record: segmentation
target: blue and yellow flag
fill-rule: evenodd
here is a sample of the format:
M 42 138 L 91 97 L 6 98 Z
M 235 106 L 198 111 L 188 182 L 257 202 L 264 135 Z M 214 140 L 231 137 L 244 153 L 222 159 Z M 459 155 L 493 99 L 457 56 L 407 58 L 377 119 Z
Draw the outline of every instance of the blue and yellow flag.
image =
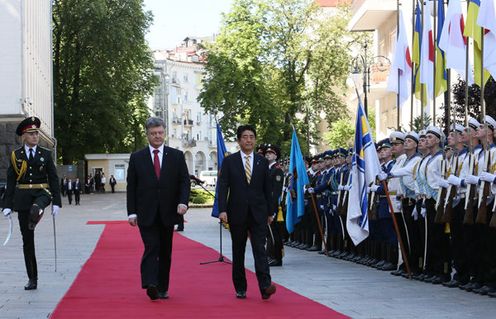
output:
M 415 19 L 413 40 L 412 53 L 412 60 L 415 64 L 414 75 L 414 80 L 413 84 L 415 97 L 421 101 L 422 106 L 427 105 L 428 98 L 426 85 L 420 83 L 420 63 L 422 31 L 421 12 L 420 4 L 417 0 L 415 11 Z
M 310 183 L 309 181 L 305 165 L 299 144 L 295 129 L 293 128 L 290 157 L 290 162 L 288 172 L 289 183 L 288 186 L 288 192 L 286 196 L 286 227 L 289 233 L 294 232 L 294 225 L 300 221 L 305 212 L 304 205 L 304 186 Z
M 481 27 L 477 24 L 477 20 L 479 13 L 480 4 L 480 0 L 469 0 L 468 9 L 465 28 L 464 31 L 464 36 L 472 38 L 474 42 L 473 46 L 474 54 L 474 83 L 480 86 L 483 82 L 485 85 L 490 75 L 485 69 L 484 72 L 484 80 L 482 81 L 482 53 L 481 49 L 482 43 L 482 31 Z
M 218 176 L 219 176 L 222 165 L 223 160 L 226 155 L 227 151 L 222 133 L 220 125 L 217 123 L 217 157 Z M 211 216 L 214 217 L 218 218 L 220 211 L 219 213 L 218 202 L 218 184 L 217 182 L 216 188 L 215 197 Z
M 435 61 L 435 96 L 438 96 L 444 93 L 447 89 L 447 73 L 445 55 L 444 51 L 439 47 L 441 36 L 445 18 L 444 0 L 438 0 L 437 21 L 437 26 L 438 24 L 435 46 L 435 52 L 436 56 Z
M 352 166 L 350 172 L 350 177 L 351 187 L 349 192 L 349 196 L 347 212 L 347 219 L 346 223 L 348 232 L 355 245 L 357 245 L 369 236 L 369 225 L 367 212 L 368 206 L 367 186 L 375 182 L 376 177 L 381 171 L 380 164 L 371 133 L 369 123 L 359 98 L 356 122 L 356 127 L 354 147 L 354 153 L 352 159 Z

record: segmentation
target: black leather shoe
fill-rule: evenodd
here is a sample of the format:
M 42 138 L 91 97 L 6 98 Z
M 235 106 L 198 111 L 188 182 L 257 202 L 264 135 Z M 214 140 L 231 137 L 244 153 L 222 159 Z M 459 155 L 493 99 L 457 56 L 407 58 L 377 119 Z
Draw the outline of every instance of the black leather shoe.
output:
M 158 298 L 161 299 L 167 299 L 169 298 L 168 291 L 160 292 L 159 290 L 158 294 Z
M 406 273 L 401 269 L 397 269 L 397 270 L 392 271 L 390 274 L 394 276 L 401 276 L 404 274 L 402 273 Z
M 442 283 L 443 286 L 450 288 L 455 288 L 463 285 L 467 283 L 465 283 L 461 282 L 455 279 L 453 279 L 450 281 Z
M 308 251 L 317 251 L 322 250 L 316 245 L 314 245 L 306 249 Z
M 386 262 L 383 266 L 377 268 L 378 270 L 387 271 L 392 271 L 396 269 L 397 267 L 398 266 L 394 265 L 390 262 Z
M 437 277 L 433 279 L 431 283 L 436 285 L 437 284 L 441 284 L 447 282 L 449 282 L 451 279 L 449 275 L 442 275 L 438 276 L 435 276 Z
M 146 290 L 146 294 L 148 295 L 151 300 L 157 300 L 159 297 L 159 293 L 157 287 L 154 285 L 149 285 Z
M 241 299 L 246 299 L 246 291 L 237 291 L 236 294 L 236 298 Z
M 183 227 L 181 228 L 178 227 L 176 230 L 177 232 L 181 232 L 185 230 L 184 229 Z
M 482 287 L 482 284 L 481 284 L 477 282 L 471 282 L 466 285 L 458 287 L 466 291 L 470 292 L 474 290 L 476 290 Z
M 269 266 L 273 267 L 282 266 L 282 260 L 272 259 L 268 264 Z
M 496 291 L 496 289 L 490 286 L 486 286 L 486 285 L 478 289 L 473 290 L 472 292 L 482 295 L 488 295 L 488 293 L 492 293 Z
M 37 288 L 37 280 L 31 280 L 31 278 L 25 286 L 24 285 L 24 290 L 36 290 Z
M 263 288 L 262 295 L 262 299 L 266 300 L 270 298 L 270 296 L 276 292 L 276 286 L 273 284 L 270 285 L 270 286 L 264 289 Z

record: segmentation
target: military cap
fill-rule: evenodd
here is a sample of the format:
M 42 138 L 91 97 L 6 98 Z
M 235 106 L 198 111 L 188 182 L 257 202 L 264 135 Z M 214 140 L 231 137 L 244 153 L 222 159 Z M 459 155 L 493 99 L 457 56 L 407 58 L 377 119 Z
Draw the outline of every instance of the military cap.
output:
M 484 119 L 484 123 L 488 125 L 487 126 L 493 130 L 495 130 L 496 126 L 496 121 L 490 116 L 489 115 L 485 115 Z M 485 125 L 483 124 L 479 125 L 481 126 Z
M 331 159 L 332 157 L 332 150 L 329 150 L 325 152 L 324 159 Z
M 471 129 L 476 129 L 480 126 L 480 122 L 476 119 L 472 117 L 471 116 L 468 120 L 468 127 L 473 128 Z
M 16 134 L 19 136 L 23 135 L 23 133 L 30 132 L 38 131 L 41 125 L 41 122 L 39 118 L 33 116 L 27 118 L 20 122 L 16 130 Z
M 453 123 L 450 127 L 450 132 L 456 131 L 454 132 L 462 133 L 465 129 L 465 127 L 460 124 L 456 123 Z
M 428 132 L 424 129 L 425 130 L 420 130 L 419 133 L 419 138 L 425 138 L 427 133 Z
M 407 133 L 406 132 L 405 139 L 408 138 L 414 140 L 417 144 L 419 141 L 419 136 L 415 131 L 411 131 Z
M 380 150 L 384 148 L 391 148 L 392 146 L 390 142 L 389 138 L 386 138 L 378 142 L 378 150 Z
M 395 131 L 391 133 L 389 139 L 391 144 L 401 142 L 399 143 L 404 143 L 405 138 L 405 134 L 403 132 L 399 131 Z
M 272 144 L 267 144 L 266 146 L 265 153 L 270 152 L 274 153 L 278 159 L 280 158 L 281 154 L 280 148 L 276 145 Z
M 435 126 L 429 126 L 427 129 L 426 134 L 430 134 L 429 133 L 434 135 L 437 137 L 443 142 L 445 141 L 445 136 L 441 129 Z
M 342 148 L 338 148 L 337 153 L 338 156 L 341 156 L 346 157 L 348 153 L 348 151 L 346 149 Z
M 265 154 L 266 149 L 267 145 L 263 143 L 261 144 L 259 144 L 256 149 L 256 153 L 263 154 Z

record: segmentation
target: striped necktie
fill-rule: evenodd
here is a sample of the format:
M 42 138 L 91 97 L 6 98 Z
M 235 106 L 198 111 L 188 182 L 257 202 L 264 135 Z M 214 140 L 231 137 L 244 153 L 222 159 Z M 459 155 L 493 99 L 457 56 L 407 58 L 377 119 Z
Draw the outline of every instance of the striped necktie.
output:
M 245 156 L 245 171 L 246 177 L 248 184 L 250 183 L 251 179 L 251 169 L 250 156 L 246 155 Z

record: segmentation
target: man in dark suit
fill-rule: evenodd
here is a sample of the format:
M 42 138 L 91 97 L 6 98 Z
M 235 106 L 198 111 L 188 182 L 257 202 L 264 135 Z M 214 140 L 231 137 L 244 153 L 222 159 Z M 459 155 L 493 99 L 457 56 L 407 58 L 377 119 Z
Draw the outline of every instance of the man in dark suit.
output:
M 220 176 L 218 180 L 219 218 L 223 223 L 229 223 L 232 242 L 233 257 L 232 278 L 236 293 L 236 297 L 242 299 L 246 298 L 247 284 L 244 265 L 246 243 L 249 232 L 255 263 L 256 274 L 262 298 L 267 300 L 276 290 L 276 286 L 271 283 L 270 273 L 265 246 L 268 226 L 273 220 L 271 199 L 272 193 L 271 181 L 269 175 L 268 162 L 263 156 L 254 153 L 256 138 L 256 131 L 251 125 L 237 127 L 237 140 L 241 150 L 225 158 L 222 164 Z
M 16 129 L 16 134 L 22 137 L 23 146 L 12 152 L 10 165 L 7 171 L 7 186 L 3 213 L 5 217 L 10 218 L 11 211 L 17 211 L 23 243 L 23 251 L 27 273 L 29 280 L 24 289 L 29 290 L 37 289 L 38 274 L 34 240 L 34 229 L 41 218 L 45 208 L 52 202 L 52 215 L 57 216 L 61 206 L 60 188 L 56 168 L 49 150 L 38 146 L 40 121 L 37 117 L 29 117 L 21 122 Z
M 174 225 L 178 223 L 180 217 L 186 213 L 190 190 L 190 179 L 183 152 L 164 145 L 165 131 L 165 123 L 159 118 L 152 117 L 147 120 L 145 126 L 149 146 L 132 154 L 129 163 L 127 179 L 127 203 L 128 221 L 131 226 L 138 225 L 145 249 L 141 262 L 141 283 L 147 294 L 152 300 L 168 298 L 169 279 Z
M 73 188 L 73 184 L 72 179 L 68 178 L 65 187 L 67 196 L 68 198 L 69 206 L 70 204 L 71 206 L 73 197 L 72 196 L 74 192 Z
M 74 193 L 75 199 L 75 205 L 80 205 L 80 201 L 81 185 L 79 178 L 75 178 L 77 179 L 73 182 L 73 186 L 72 188 Z

